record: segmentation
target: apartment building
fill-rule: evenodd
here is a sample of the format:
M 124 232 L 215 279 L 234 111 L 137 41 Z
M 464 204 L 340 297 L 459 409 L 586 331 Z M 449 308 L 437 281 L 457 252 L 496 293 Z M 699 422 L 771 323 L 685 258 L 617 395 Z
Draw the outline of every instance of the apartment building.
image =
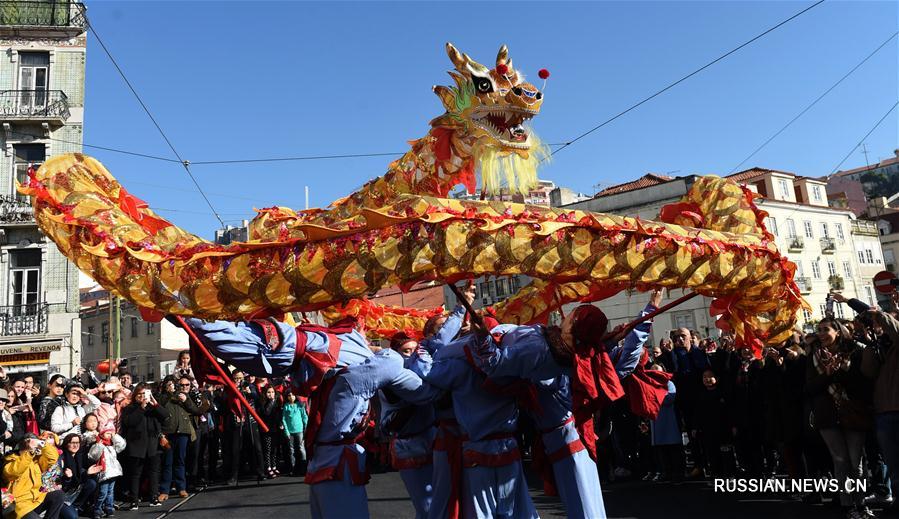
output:
M 873 274 L 883 269 L 883 258 L 878 239 L 876 226 L 871 222 L 857 220 L 850 209 L 828 207 L 825 182 L 788 172 L 755 167 L 729 177 L 760 195 L 755 203 L 769 214 L 765 224 L 775 237 L 778 249 L 797 265 L 797 285 L 813 309 L 800 315 L 800 323 L 809 326 L 823 317 L 827 293 L 834 289 L 849 297 L 856 297 L 870 304 L 877 303 L 872 281 Z M 593 199 L 563 206 L 569 208 L 655 219 L 663 206 L 680 200 L 696 180 L 697 176 L 671 177 L 649 174 L 634 181 L 610 187 L 600 192 Z M 656 339 L 672 329 L 682 327 L 698 330 L 705 335 L 717 335 L 713 317 L 709 315 L 710 298 L 696 297 L 655 320 L 654 335 Z M 613 325 L 625 322 L 637 316 L 647 301 L 649 295 L 625 291 L 601 304 Z M 835 310 L 837 316 L 851 316 L 852 312 L 847 306 L 837 304 Z M 682 295 L 683 291 L 677 290 L 666 295 L 665 303 Z
M 79 366 L 81 335 L 78 318 L 78 270 L 38 231 L 28 199 L 16 193 L 15 184 L 26 180 L 30 168 L 37 168 L 49 157 L 56 154 L 81 151 L 85 70 L 86 28 L 85 7 L 80 2 L 5 0 L 0 3 L 0 47 L 4 51 L 0 60 L 0 365 L 8 371 L 33 374 L 40 381 L 57 371 L 69 376 Z

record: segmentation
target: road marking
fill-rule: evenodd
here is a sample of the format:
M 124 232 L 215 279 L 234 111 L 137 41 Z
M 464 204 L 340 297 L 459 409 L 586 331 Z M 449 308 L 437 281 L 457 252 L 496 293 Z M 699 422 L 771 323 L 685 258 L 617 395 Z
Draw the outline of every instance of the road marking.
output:
M 181 506 L 186 503 L 205 489 L 198 492 L 191 494 L 186 498 L 185 498 L 173 507 L 165 512 L 156 517 L 155 519 L 162 519 L 166 517 L 170 514 L 175 511 Z

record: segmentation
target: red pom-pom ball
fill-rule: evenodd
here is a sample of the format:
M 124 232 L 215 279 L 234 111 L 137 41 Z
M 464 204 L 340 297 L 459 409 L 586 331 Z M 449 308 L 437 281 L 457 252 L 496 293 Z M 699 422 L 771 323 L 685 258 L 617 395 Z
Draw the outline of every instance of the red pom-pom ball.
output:
M 538 72 L 538 76 L 542 79 L 546 79 L 550 77 L 550 73 L 547 69 L 543 68 L 545 69 L 540 69 Z
M 495 69 L 498 74 L 502 76 L 504 76 L 508 73 L 508 69 L 507 65 L 503 64 L 498 64 Z

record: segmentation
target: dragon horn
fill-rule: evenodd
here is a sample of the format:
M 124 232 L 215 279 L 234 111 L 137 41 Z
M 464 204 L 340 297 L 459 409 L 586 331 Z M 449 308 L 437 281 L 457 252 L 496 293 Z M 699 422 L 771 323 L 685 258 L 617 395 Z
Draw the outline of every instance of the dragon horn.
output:
M 463 57 L 470 68 L 477 71 L 481 73 L 486 73 L 490 70 L 483 65 L 472 59 L 466 54 L 463 53 Z
M 500 48 L 497 55 L 496 60 L 496 66 L 503 65 L 509 66 L 508 49 L 504 43 Z
M 446 51 L 448 56 L 456 69 L 461 72 L 465 72 L 466 59 L 451 43 L 447 42 L 446 45 Z

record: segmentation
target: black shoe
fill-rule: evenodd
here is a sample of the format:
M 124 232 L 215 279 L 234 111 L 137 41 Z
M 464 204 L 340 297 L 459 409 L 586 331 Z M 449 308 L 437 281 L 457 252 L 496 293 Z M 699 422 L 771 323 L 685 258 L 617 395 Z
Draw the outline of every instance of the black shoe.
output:
M 236 486 L 238 485 L 238 481 L 237 478 L 231 478 L 227 480 L 226 485 L 229 486 Z
M 114 512 L 112 511 L 107 511 L 104 517 L 108 519 L 111 519 L 116 517 Z
M 133 502 L 129 504 L 126 509 L 132 511 L 138 510 L 139 508 L 138 502 Z
M 152 507 L 157 507 L 162 506 L 162 503 L 159 501 L 155 499 L 149 503 L 149 506 Z

